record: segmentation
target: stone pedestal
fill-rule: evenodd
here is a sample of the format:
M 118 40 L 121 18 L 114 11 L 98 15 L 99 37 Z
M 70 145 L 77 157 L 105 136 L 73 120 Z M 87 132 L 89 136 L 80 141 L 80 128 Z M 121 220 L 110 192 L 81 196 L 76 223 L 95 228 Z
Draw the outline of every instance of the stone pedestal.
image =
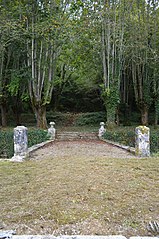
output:
M 17 161 L 20 162 L 27 158 L 28 156 L 28 135 L 27 131 L 28 131 L 26 127 L 24 126 L 16 126 L 18 127 L 14 128 L 14 155 L 11 160 L 13 161 Z
M 98 136 L 99 138 L 103 137 L 103 136 L 106 131 L 105 127 L 104 129 L 105 123 L 104 122 L 100 122 L 100 126 Z
M 55 122 L 50 122 L 50 129 L 49 127 L 48 132 L 47 136 L 48 136 L 50 140 L 55 140 L 56 129 L 55 128 Z
M 136 127 L 135 132 L 135 150 L 136 156 L 145 157 L 149 157 L 150 155 L 150 138 L 149 140 L 150 133 L 150 129 L 148 127 L 144 126 L 138 126 L 140 127 Z

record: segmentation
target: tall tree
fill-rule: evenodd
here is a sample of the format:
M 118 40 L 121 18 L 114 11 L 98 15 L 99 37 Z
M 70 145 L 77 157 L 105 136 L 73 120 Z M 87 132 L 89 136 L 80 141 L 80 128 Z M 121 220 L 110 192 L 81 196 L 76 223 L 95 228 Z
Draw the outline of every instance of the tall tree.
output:
M 146 1 L 141 0 L 139 1 L 133 2 L 126 7 L 128 7 L 127 14 L 128 12 L 127 24 L 126 47 L 125 58 L 127 63 L 125 65 L 125 69 L 128 67 L 131 71 L 131 76 L 133 83 L 135 98 L 137 106 L 141 113 L 141 122 L 144 126 L 148 124 L 148 113 L 149 109 L 152 104 L 153 97 L 151 91 L 152 93 L 153 76 L 152 74 L 154 66 L 154 51 L 156 52 L 152 45 L 152 35 L 154 35 L 154 28 L 152 25 L 152 17 L 149 10 L 150 5 L 146 3 Z
M 0 103 L 2 122 L 2 126 L 6 126 L 7 124 L 7 119 L 6 115 L 7 111 L 8 91 L 8 85 L 10 82 L 10 73 L 11 69 L 15 68 L 19 61 L 21 52 L 19 48 L 17 54 L 17 55 L 18 56 L 14 55 L 14 51 L 18 42 L 18 45 L 21 40 L 20 41 L 21 23 L 19 22 L 19 18 L 14 17 L 14 10 L 16 10 L 16 5 L 14 5 L 14 2 L 6 1 L 2 1 L 0 7 L 0 43 L 1 41 L 0 48 Z
M 31 79 L 29 79 L 29 92 L 32 105 L 36 117 L 37 123 L 37 127 L 43 128 L 47 128 L 46 115 L 46 105 L 50 103 L 51 100 L 56 68 L 56 61 L 59 54 L 62 42 L 62 36 L 64 28 L 64 24 L 66 20 L 65 12 L 65 8 L 60 1 L 53 0 L 51 1 L 31 1 L 25 5 L 27 9 L 25 17 L 28 36 L 27 43 L 27 49 L 28 59 L 27 63 L 30 68 L 31 72 Z
M 123 48 L 124 32 L 124 26 L 123 22 L 124 18 L 124 14 L 121 10 L 121 1 L 101 1 L 101 9 L 100 13 L 101 19 L 101 40 L 102 52 L 103 74 L 103 89 L 102 96 L 106 107 L 107 115 L 107 123 L 108 125 L 118 123 L 118 106 L 120 102 L 120 84 L 122 69 Z

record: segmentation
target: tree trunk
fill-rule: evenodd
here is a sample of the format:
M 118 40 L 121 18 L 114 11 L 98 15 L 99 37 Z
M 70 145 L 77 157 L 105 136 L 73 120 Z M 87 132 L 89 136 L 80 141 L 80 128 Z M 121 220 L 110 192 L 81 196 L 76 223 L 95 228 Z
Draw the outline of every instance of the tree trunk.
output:
M 107 110 L 107 127 L 110 129 L 115 127 L 116 125 L 116 108 L 113 107 L 109 108 L 111 107 L 107 107 L 106 112 Z
M 13 106 L 11 107 L 13 112 L 14 117 L 16 124 L 17 125 L 21 125 L 21 119 L 22 107 L 22 103 L 19 97 L 14 97 L 12 98 L 13 102 Z
M 154 125 L 157 126 L 158 125 L 159 115 L 159 101 L 158 96 L 155 100 L 155 110 L 154 121 Z
M 5 104 L 1 104 L 0 108 L 1 110 L 1 119 L 2 127 L 6 127 L 7 125 L 7 114 L 6 105 Z
M 155 118 L 154 125 L 157 126 L 158 124 L 158 113 L 157 115 L 155 111 Z
M 140 110 L 141 114 L 141 121 L 142 125 L 148 125 L 148 108 L 145 104 Z
M 35 106 L 37 107 L 33 107 L 37 123 L 37 128 L 46 129 L 47 129 L 47 125 L 46 114 L 46 106 Z

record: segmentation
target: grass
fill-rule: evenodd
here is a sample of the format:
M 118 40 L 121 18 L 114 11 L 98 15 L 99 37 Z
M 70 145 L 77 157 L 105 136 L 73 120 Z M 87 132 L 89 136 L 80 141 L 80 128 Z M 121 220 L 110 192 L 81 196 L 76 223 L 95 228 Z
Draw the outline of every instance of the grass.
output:
M 149 235 L 145 225 L 151 220 L 159 220 L 159 201 L 158 203 L 159 192 L 158 188 L 159 184 L 159 158 L 135 159 L 125 159 L 84 158 L 78 158 L 73 156 L 70 158 L 46 158 L 45 160 L 29 161 L 22 163 L 0 162 L 0 227 L 4 229 L 15 229 L 18 234 L 91 234 L 101 235 L 121 234 L 126 236 L 139 235 Z

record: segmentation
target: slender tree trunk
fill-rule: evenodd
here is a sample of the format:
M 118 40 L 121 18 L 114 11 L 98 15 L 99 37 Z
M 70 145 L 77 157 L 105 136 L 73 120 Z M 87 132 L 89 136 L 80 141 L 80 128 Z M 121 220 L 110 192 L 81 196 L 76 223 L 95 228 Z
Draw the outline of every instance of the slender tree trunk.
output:
M 154 125 L 157 126 L 158 124 L 158 113 L 157 115 L 155 111 L 155 118 Z
M 12 112 L 13 110 L 14 117 L 16 124 L 17 125 L 21 125 L 21 119 L 22 107 L 22 103 L 19 97 L 13 97 L 12 99 L 14 103 L 12 107 Z
M 1 122 L 2 120 L 1 124 L 2 122 L 2 127 L 6 127 L 7 125 L 7 113 L 6 104 L 1 104 L 0 108 L 1 110 Z
M 158 125 L 159 115 L 159 99 L 155 99 L 155 110 L 154 121 L 154 125 L 157 126 Z

